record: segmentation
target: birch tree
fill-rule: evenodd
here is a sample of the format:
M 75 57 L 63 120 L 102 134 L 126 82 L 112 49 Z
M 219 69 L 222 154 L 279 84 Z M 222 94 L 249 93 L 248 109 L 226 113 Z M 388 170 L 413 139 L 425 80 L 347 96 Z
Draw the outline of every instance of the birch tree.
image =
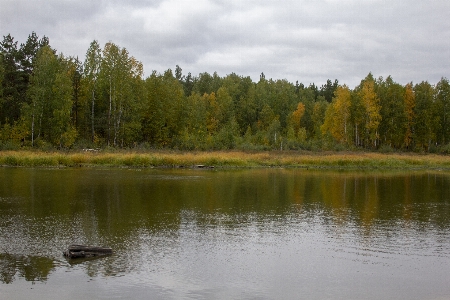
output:
M 335 92 L 332 102 L 327 108 L 325 115 L 324 123 L 321 128 L 323 134 L 330 133 L 331 135 L 337 142 L 345 144 L 349 144 L 349 132 L 350 118 L 351 96 L 351 92 L 349 88 L 345 85 L 338 87 Z
M 106 137 L 108 146 L 123 146 L 130 132 L 131 128 L 141 123 L 139 119 L 141 115 L 139 104 L 142 100 L 142 93 L 137 82 L 142 80 L 143 70 L 142 64 L 133 57 L 130 56 L 127 50 L 116 45 L 110 42 L 106 44 L 103 50 L 100 76 L 102 80 L 104 100 L 104 104 L 106 104 Z
M 363 81 L 359 93 L 364 109 L 364 126 L 366 131 L 365 138 L 367 142 L 367 145 L 371 144 L 375 147 L 377 147 L 377 143 L 379 136 L 378 130 L 381 119 L 380 108 L 381 110 L 380 101 L 375 91 L 375 81 L 371 78 L 371 74 Z
M 25 117 L 30 125 L 32 146 L 37 138 L 50 142 L 55 146 L 64 147 L 70 146 L 75 141 L 76 132 L 71 123 L 72 93 L 72 84 L 67 67 L 68 63 L 61 54 L 58 58 L 49 46 L 43 46 L 38 53 L 34 68 L 34 72 L 30 80 L 29 96 L 31 100 L 30 105 L 25 105 L 24 109 Z
M 96 95 L 98 87 L 98 81 L 99 77 L 102 58 L 101 47 L 95 39 L 90 45 L 87 51 L 83 71 L 85 88 L 88 96 L 89 94 L 90 102 L 90 131 L 91 141 L 95 143 L 95 104 L 97 95 Z

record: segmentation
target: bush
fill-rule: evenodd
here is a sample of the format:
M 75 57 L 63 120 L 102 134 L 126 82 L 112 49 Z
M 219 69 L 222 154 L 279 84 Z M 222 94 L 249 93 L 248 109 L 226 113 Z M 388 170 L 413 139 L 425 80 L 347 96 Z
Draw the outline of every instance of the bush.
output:
M 344 144 L 340 143 L 337 143 L 333 146 L 333 150 L 338 152 L 343 151 L 344 151 L 348 150 L 346 146 Z
M 393 153 L 394 151 L 394 149 L 389 145 L 382 145 L 378 150 L 379 152 L 384 153 Z
M 440 153 L 446 154 L 450 154 L 450 143 L 442 147 L 442 152 Z
M 54 148 L 51 144 L 44 140 L 40 138 L 38 138 L 34 140 L 34 147 L 44 151 L 50 151 L 54 150 Z
M 91 141 L 87 139 L 81 138 L 80 138 L 73 144 L 72 148 L 75 149 L 81 150 L 86 149 L 93 149 L 97 148 L 95 144 Z
M 18 150 L 20 149 L 20 145 L 11 141 L 5 141 L 7 142 L 0 143 L 0 150 Z

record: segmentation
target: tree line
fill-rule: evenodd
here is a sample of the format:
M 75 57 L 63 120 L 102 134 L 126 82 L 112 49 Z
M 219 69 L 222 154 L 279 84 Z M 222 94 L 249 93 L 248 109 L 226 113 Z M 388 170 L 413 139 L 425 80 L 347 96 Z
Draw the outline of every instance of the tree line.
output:
M 234 73 L 221 77 L 216 73 L 184 74 L 179 66 L 161 73 L 154 71 L 145 78 L 142 64 L 125 49 L 109 41 L 103 47 L 95 40 L 89 45 L 84 60 L 61 54 L 51 47 L 47 37 L 40 38 L 33 32 L 24 43 L 18 44 L 11 35 L 4 36 L 0 46 L 0 149 L 31 148 L 111 147 L 124 148 L 165 148 L 189 150 L 234 149 L 300 149 L 313 150 L 368 149 L 431 152 L 450 152 L 450 83 L 443 77 L 435 86 L 425 81 L 403 85 L 397 83 L 389 76 L 376 78 L 370 73 L 353 89 L 332 79 L 320 86 L 269 79 L 262 72 L 258 81 Z

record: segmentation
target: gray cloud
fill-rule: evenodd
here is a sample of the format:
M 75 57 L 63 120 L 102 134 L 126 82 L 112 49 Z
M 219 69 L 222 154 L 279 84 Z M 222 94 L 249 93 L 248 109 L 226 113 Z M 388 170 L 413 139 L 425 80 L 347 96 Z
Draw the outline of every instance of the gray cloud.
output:
M 217 72 L 222 76 L 234 72 L 257 80 L 262 71 L 269 78 L 320 84 L 334 78 L 353 87 L 371 71 L 376 76 L 391 76 L 402 84 L 424 80 L 436 83 L 442 76 L 449 77 L 450 29 L 448 18 L 450 2 L 446 1 L 358 0 L 245 1 L 237 0 L 172 0 L 106 1 L 3 0 L 0 9 L 0 27 L 2 36 L 9 33 L 22 43 L 32 31 L 49 37 L 52 46 L 66 55 L 78 56 L 83 59 L 90 42 L 96 38 L 101 44 L 111 41 L 128 49 L 130 53 L 143 63 L 147 75 L 153 70 L 160 72 L 179 64 L 185 73 Z

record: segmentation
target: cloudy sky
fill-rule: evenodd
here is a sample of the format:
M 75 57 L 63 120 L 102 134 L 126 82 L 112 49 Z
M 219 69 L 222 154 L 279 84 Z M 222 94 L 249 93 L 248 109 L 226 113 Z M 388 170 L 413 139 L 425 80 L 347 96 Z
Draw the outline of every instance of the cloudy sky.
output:
M 83 61 L 91 40 L 98 40 L 102 46 L 109 41 L 125 48 L 144 65 L 145 74 L 149 75 L 152 71 L 163 72 L 169 68 L 174 69 L 177 64 L 181 66 L 184 74 L 217 71 L 221 77 L 234 72 L 243 76 L 250 76 L 257 81 L 261 72 L 265 72 L 266 78 L 286 79 L 293 83 L 297 80 L 307 85 L 313 82 L 320 86 L 328 79 L 337 79 L 353 88 L 371 71 L 375 77 L 391 75 L 395 81 L 404 84 L 411 81 L 417 83 L 425 79 L 434 85 L 442 77 L 450 78 L 450 1 L 446 0 L 299 0 L 293 1 L 273 0 L 155 0 L 0 0 L 0 31 L 2 36 L 10 33 L 19 43 L 24 42 L 32 31 L 50 38 L 50 45 L 67 56 L 79 56 Z

